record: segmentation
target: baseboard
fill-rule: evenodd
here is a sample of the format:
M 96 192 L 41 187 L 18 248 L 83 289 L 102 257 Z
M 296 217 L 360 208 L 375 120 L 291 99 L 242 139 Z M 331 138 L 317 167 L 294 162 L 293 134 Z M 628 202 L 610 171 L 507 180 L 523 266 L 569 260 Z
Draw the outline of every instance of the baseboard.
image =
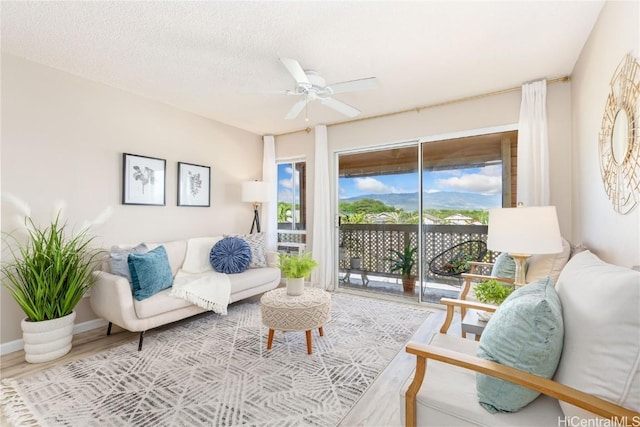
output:
M 89 321 L 80 323 L 75 325 L 73 329 L 73 335 L 80 333 L 105 326 L 108 322 L 103 319 L 96 319 Z M 24 343 L 22 339 L 18 339 L 10 342 L 0 344 L 0 355 L 5 355 L 17 351 L 24 349 Z

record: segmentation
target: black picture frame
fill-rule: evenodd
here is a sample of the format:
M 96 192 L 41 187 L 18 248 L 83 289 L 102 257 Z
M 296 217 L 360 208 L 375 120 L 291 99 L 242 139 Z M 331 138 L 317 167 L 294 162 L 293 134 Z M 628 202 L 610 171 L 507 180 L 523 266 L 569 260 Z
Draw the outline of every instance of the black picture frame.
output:
M 177 206 L 202 207 L 210 207 L 211 189 L 211 178 L 210 167 L 206 166 L 183 162 L 178 162 L 178 185 Z
M 122 189 L 122 204 L 127 205 L 140 205 L 163 206 L 166 204 L 166 160 L 157 158 L 127 153 L 123 153 L 123 159 L 122 168 L 123 172 Z

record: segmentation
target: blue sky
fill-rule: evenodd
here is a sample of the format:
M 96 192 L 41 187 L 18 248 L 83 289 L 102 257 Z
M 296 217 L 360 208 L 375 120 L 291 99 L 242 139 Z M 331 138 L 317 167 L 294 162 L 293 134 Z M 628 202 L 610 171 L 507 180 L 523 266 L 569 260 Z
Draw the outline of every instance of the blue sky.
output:
M 480 168 L 473 168 L 428 172 L 424 173 L 424 188 L 426 192 L 452 191 L 463 192 L 471 192 L 483 194 L 495 194 L 501 192 L 502 186 L 502 165 L 493 165 Z M 339 178 L 339 198 L 348 198 L 366 194 L 405 193 L 413 193 L 418 192 L 417 173 L 385 175 L 357 178 Z M 293 171 L 290 164 L 279 164 L 278 169 L 279 184 L 278 189 L 278 199 L 282 201 L 291 202 L 293 192 Z M 295 183 L 299 182 L 296 176 Z

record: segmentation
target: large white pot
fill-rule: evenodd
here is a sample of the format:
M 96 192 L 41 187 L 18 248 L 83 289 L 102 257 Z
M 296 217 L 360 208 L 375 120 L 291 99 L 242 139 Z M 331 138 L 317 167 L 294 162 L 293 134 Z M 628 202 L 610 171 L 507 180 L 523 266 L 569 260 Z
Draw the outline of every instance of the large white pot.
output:
M 302 295 L 304 292 L 304 278 L 287 278 L 286 283 L 287 295 L 296 296 Z
M 21 325 L 23 333 L 25 360 L 30 363 L 40 363 L 50 361 L 61 357 L 70 351 L 73 334 L 73 330 L 76 314 L 74 310 L 72 313 L 64 317 L 50 320 L 35 322 L 30 321 L 26 318 L 22 320 Z

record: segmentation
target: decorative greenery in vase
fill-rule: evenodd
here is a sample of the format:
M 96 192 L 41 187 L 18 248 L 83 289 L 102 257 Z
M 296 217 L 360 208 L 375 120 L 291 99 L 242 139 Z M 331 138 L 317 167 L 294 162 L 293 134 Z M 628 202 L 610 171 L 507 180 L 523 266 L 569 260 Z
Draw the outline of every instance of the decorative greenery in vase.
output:
M 306 252 L 301 254 L 279 254 L 279 264 L 278 266 L 284 276 L 289 279 L 300 278 L 309 279 L 312 271 L 319 264 L 312 258 L 310 253 Z
M 474 288 L 474 293 L 479 302 L 489 304 L 500 305 L 514 290 L 513 286 L 506 285 L 494 279 L 491 279 L 477 284 Z
M 403 286 L 404 292 L 413 292 L 414 290 L 416 277 L 412 273 L 412 271 L 416 262 L 415 255 L 418 247 L 411 247 L 406 244 L 402 251 L 391 249 L 389 250 L 396 256 L 384 259 L 392 263 L 390 269 L 391 272 L 395 272 L 400 271 L 402 275 Z
M 36 225 L 29 215 L 25 213 L 25 223 L 27 234 L 26 242 L 11 234 L 6 234 L 11 259 L 2 265 L 2 283 L 25 313 L 29 321 L 36 322 L 60 318 L 70 314 L 94 282 L 92 274 L 99 251 L 89 246 L 94 239 L 88 235 L 89 225 L 73 236 L 66 223 L 60 221 L 60 210 L 47 227 L 43 228 Z

